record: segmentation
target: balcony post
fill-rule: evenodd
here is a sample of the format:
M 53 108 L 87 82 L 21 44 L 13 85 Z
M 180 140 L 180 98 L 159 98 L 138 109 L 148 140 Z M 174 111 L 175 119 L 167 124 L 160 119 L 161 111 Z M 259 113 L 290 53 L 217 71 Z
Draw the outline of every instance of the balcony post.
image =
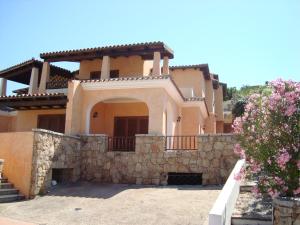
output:
M 41 78 L 39 88 L 39 93 L 45 93 L 46 89 L 46 84 L 49 80 L 50 69 L 50 65 L 49 62 L 44 62 L 43 64 Z
M 39 69 L 37 67 L 33 67 L 31 71 L 30 83 L 29 87 L 28 94 L 36 94 L 38 91 L 38 83 Z
M 103 56 L 102 62 L 101 73 L 101 79 L 109 79 L 110 77 L 110 57 L 108 56 Z
M 169 60 L 168 56 L 164 56 L 163 59 L 163 69 L 162 74 L 164 75 L 168 75 L 169 73 Z
M 160 64 L 161 56 L 160 52 L 154 52 L 153 63 L 153 68 L 152 75 L 156 76 L 160 76 L 161 75 L 161 71 Z
M 5 96 L 6 94 L 7 84 L 7 80 L 3 78 L 0 78 L 0 96 Z

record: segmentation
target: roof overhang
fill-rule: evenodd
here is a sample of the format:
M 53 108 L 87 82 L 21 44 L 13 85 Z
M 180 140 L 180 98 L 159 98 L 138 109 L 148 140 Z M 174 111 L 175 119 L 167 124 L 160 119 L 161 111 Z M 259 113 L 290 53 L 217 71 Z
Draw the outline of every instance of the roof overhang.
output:
M 149 42 L 147 43 L 142 43 L 122 45 L 118 45 L 101 47 L 91 48 L 72 50 L 52 52 L 44 53 L 40 54 L 40 57 L 46 61 L 51 62 L 65 61 L 78 62 L 84 60 L 90 60 L 98 58 L 102 58 L 104 56 L 117 57 L 124 56 L 128 57 L 129 56 L 133 56 L 137 55 L 142 57 L 144 59 L 153 59 L 153 53 L 159 51 L 162 57 L 166 56 L 170 58 L 174 57 L 173 51 L 167 45 L 162 42 Z
M 209 68 L 208 64 L 197 64 L 193 65 L 182 65 L 174 66 L 170 66 L 170 70 L 177 70 L 182 69 L 180 70 L 192 69 L 199 70 L 204 73 L 203 74 L 206 80 L 210 80 L 211 78 L 209 70 Z
M 4 78 L 8 80 L 24 84 L 29 85 L 30 81 L 32 67 L 33 69 L 34 67 L 39 69 L 39 73 L 38 82 L 39 82 L 41 75 L 42 70 L 43 62 L 40 61 L 33 58 L 29 60 L 5 69 L 1 71 L 0 72 L 0 78 Z M 64 77 L 72 78 L 73 75 L 70 71 L 63 68 L 52 65 L 50 65 L 50 76 L 55 75 L 66 76 Z
M 6 96 L 1 96 L 0 99 L 0 106 L 7 107 L 17 110 L 27 110 L 48 109 L 59 109 L 66 108 L 67 100 L 68 102 L 67 97 L 65 94 L 57 93 L 51 93 L 47 94 L 40 94 L 28 95 Z

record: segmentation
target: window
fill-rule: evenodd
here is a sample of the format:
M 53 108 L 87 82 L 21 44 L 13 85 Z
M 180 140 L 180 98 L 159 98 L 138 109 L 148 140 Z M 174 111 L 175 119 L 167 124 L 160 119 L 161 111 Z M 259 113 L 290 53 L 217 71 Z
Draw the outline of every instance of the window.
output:
M 101 73 L 101 71 L 94 71 L 90 72 L 90 79 L 100 79 Z
M 90 74 L 90 79 L 100 79 L 101 75 L 101 71 L 91 71 Z M 111 70 L 110 73 L 110 78 L 119 78 L 119 70 Z
M 55 115 L 38 115 L 37 128 L 42 129 L 44 129 L 56 132 L 63 133 L 64 133 L 65 129 L 65 115 L 63 114 L 57 114 Z
M 111 70 L 110 73 L 110 78 L 119 78 L 119 70 Z

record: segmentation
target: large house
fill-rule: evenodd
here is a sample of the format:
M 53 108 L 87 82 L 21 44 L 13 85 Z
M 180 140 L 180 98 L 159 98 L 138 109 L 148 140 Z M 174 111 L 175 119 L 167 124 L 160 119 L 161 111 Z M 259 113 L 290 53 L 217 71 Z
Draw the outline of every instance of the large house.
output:
M 230 134 L 216 134 L 223 132 L 223 93 L 227 86 L 219 81 L 218 75 L 210 73 L 208 65 L 204 64 L 180 66 L 169 66 L 169 62 L 174 56 L 173 51 L 162 42 L 146 43 L 103 47 L 45 53 L 40 55 L 44 62 L 33 59 L 0 71 L 1 82 L 0 89 L 0 158 L 4 160 L 4 175 L 27 197 L 32 197 L 50 188 L 52 179 L 60 182 L 81 180 L 102 182 L 167 185 L 177 183 L 210 184 L 219 184 L 224 183 L 237 159 L 233 152 L 234 136 Z M 18 82 L 29 86 L 14 91 L 15 95 L 7 96 L 5 91 L 7 80 Z M 54 62 L 77 62 L 79 69 L 72 72 L 54 65 Z
M 206 133 L 218 133 L 223 132 L 223 84 L 219 82 L 218 75 L 210 73 L 208 65 L 204 64 L 179 66 L 169 66 L 169 60 L 173 59 L 174 53 L 164 42 L 151 42 L 135 44 L 111 46 L 74 50 L 44 53 L 40 54 L 43 62 L 33 59 L 0 71 L 1 82 L 0 91 L 0 107 L 4 109 L 0 115 L 0 127 L 0 132 L 15 131 L 28 131 L 34 128 L 41 128 L 72 135 L 85 134 L 106 134 L 110 136 L 133 136 L 137 134 L 158 134 L 170 136 L 179 135 L 196 135 Z M 6 88 L 6 80 L 18 82 L 29 86 L 27 88 L 15 90 L 15 95 L 7 96 L 5 92 Z M 50 64 L 63 61 L 79 63 L 79 70 L 72 72 Z M 5 109 L 10 111 L 3 113 Z

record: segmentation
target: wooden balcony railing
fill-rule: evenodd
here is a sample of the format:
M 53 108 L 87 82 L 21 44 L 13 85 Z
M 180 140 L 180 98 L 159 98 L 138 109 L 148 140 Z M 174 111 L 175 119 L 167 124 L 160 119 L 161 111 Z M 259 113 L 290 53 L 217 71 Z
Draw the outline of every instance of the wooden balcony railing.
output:
M 198 149 L 197 144 L 197 137 L 195 136 L 166 136 L 165 145 L 165 149 L 168 150 L 196 150 Z
M 129 137 L 123 136 L 117 136 L 113 137 L 108 137 L 108 151 L 121 151 L 128 152 L 135 151 L 135 136 L 127 136 Z

